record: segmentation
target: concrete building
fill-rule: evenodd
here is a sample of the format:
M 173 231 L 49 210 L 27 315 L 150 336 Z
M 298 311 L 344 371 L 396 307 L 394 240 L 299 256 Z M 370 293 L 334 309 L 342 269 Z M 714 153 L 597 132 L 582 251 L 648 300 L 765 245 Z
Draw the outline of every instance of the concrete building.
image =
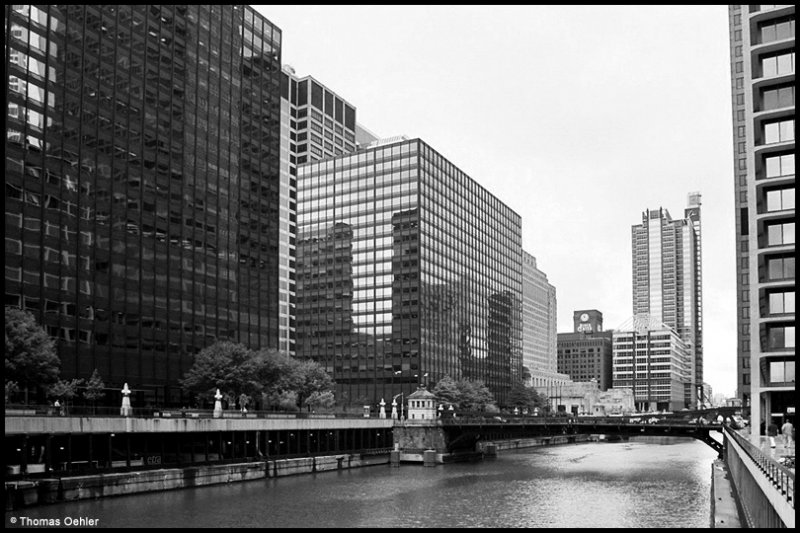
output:
M 199 351 L 217 340 L 230 339 L 255 348 L 279 348 L 279 259 L 286 234 L 280 219 L 286 214 L 279 166 L 280 142 L 281 31 L 248 5 L 6 5 L 6 85 L 5 304 L 30 310 L 56 341 L 63 379 L 88 378 L 96 368 L 107 386 L 119 389 L 127 381 L 139 406 L 189 403 L 178 383 Z
M 639 315 L 629 320 L 613 333 L 613 388 L 618 389 L 633 389 L 637 411 L 671 410 L 676 411 L 690 406 L 687 401 L 685 391 L 691 379 L 691 357 L 688 347 L 674 329 L 646 315 Z
M 522 380 L 522 257 L 520 216 L 421 140 L 398 137 L 389 141 L 375 142 L 353 153 L 298 166 L 297 313 L 297 356 L 317 359 L 337 382 L 337 398 L 344 402 L 374 403 L 401 393 L 410 394 L 421 384 L 433 387 L 443 376 L 483 381 L 499 402 L 503 402 L 513 380 Z
M 557 368 L 557 309 L 556 288 L 549 283 L 546 274 L 537 268 L 536 258 L 523 250 L 523 364 L 527 371 L 527 382 L 538 389 L 556 383 L 564 383 L 570 380 L 567 375 L 559 374 Z
M 603 331 L 603 322 L 602 313 L 596 310 L 580 310 L 574 312 L 574 331 L 570 333 L 559 333 L 557 337 L 557 368 L 559 372 L 568 375 L 572 381 L 589 381 L 594 380 L 598 383 L 600 390 L 605 391 L 612 387 L 612 331 Z
M 685 396 L 687 405 L 698 406 L 698 398 L 702 398 L 703 368 L 702 323 L 702 276 L 700 220 L 700 193 L 690 193 L 688 197 L 688 206 L 685 210 L 683 219 L 673 220 L 666 209 L 660 208 L 643 212 L 641 224 L 632 226 L 632 262 L 633 316 L 648 315 L 655 324 L 669 326 L 680 336 L 691 360 L 691 374 L 686 386 Z
M 752 427 L 763 430 L 765 424 L 774 423 L 780 426 L 783 418 L 795 408 L 795 92 L 795 5 L 730 5 L 729 10 L 735 208 L 736 226 L 737 331 L 737 389 L 744 408 L 750 411 Z

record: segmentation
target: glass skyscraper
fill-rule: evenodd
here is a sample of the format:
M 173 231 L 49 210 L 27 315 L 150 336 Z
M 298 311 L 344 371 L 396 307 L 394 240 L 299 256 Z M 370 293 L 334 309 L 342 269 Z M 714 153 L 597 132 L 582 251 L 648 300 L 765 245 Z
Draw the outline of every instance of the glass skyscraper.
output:
M 67 5 L 7 5 L 5 9 L 7 59 L 5 213 L 6 240 L 5 303 L 30 310 L 57 341 L 63 377 L 88 377 L 96 367 L 108 386 L 127 384 L 138 392 L 138 402 L 175 403 L 184 401 L 177 383 L 198 351 L 218 339 L 233 339 L 254 348 L 278 346 L 278 279 L 280 191 L 279 175 L 281 31 L 247 6 Z
M 297 306 L 297 357 L 315 359 L 325 366 L 337 384 L 340 403 L 373 403 L 415 390 L 418 384 L 433 386 L 443 376 L 484 381 L 500 403 L 504 400 L 512 380 L 521 380 L 522 367 L 521 334 L 522 276 L 521 219 L 517 214 L 421 140 L 400 138 L 375 143 L 353 153 L 298 166 Z

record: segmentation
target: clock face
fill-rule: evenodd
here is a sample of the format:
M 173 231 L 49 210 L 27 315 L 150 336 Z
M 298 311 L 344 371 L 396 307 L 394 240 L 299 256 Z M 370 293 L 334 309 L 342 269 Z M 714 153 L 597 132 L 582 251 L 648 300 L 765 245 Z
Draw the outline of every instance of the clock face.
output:
M 581 321 L 585 322 L 589 320 L 589 316 L 587 313 L 583 313 L 580 317 Z

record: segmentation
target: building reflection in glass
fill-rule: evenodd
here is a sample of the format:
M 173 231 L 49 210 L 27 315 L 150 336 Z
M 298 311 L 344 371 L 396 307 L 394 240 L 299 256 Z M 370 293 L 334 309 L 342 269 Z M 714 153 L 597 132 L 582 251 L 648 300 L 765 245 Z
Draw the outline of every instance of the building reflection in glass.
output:
M 277 347 L 279 103 L 281 31 L 247 6 L 66 5 L 6 5 L 7 58 L 6 225 L 6 304 L 29 309 L 56 340 L 64 378 L 89 377 L 96 367 L 109 387 L 130 383 L 143 403 L 183 403 L 178 381 L 191 364 L 193 355 L 217 339 L 234 339 L 255 347 Z
M 302 165 L 298 169 L 298 354 L 324 361 L 337 384 L 340 401 L 376 403 L 401 392 L 412 393 L 418 384 L 432 385 L 446 375 L 484 381 L 502 402 L 511 379 L 521 379 L 521 294 L 522 282 L 521 217 L 419 139 L 401 141 L 377 143 L 352 154 Z M 352 270 L 337 269 L 336 256 L 326 252 L 337 240 L 327 233 L 339 224 L 351 229 Z M 352 326 L 323 343 L 318 335 L 336 321 Z M 352 285 L 352 308 L 334 291 Z M 319 283 L 324 278 L 327 291 L 323 300 Z

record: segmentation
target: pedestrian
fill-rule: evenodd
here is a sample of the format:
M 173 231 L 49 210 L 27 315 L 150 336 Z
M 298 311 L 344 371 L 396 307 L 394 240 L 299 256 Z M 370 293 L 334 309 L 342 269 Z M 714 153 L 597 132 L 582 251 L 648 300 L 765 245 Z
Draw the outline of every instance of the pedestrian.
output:
M 785 447 L 790 447 L 792 442 L 793 425 L 787 418 L 781 429 L 781 431 L 784 437 L 784 443 Z
M 768 426 L 767 431 L 771 448 L 776 448 L 775 437 L 777 436 L 778 428 L 776 424 L 771 422 Z

